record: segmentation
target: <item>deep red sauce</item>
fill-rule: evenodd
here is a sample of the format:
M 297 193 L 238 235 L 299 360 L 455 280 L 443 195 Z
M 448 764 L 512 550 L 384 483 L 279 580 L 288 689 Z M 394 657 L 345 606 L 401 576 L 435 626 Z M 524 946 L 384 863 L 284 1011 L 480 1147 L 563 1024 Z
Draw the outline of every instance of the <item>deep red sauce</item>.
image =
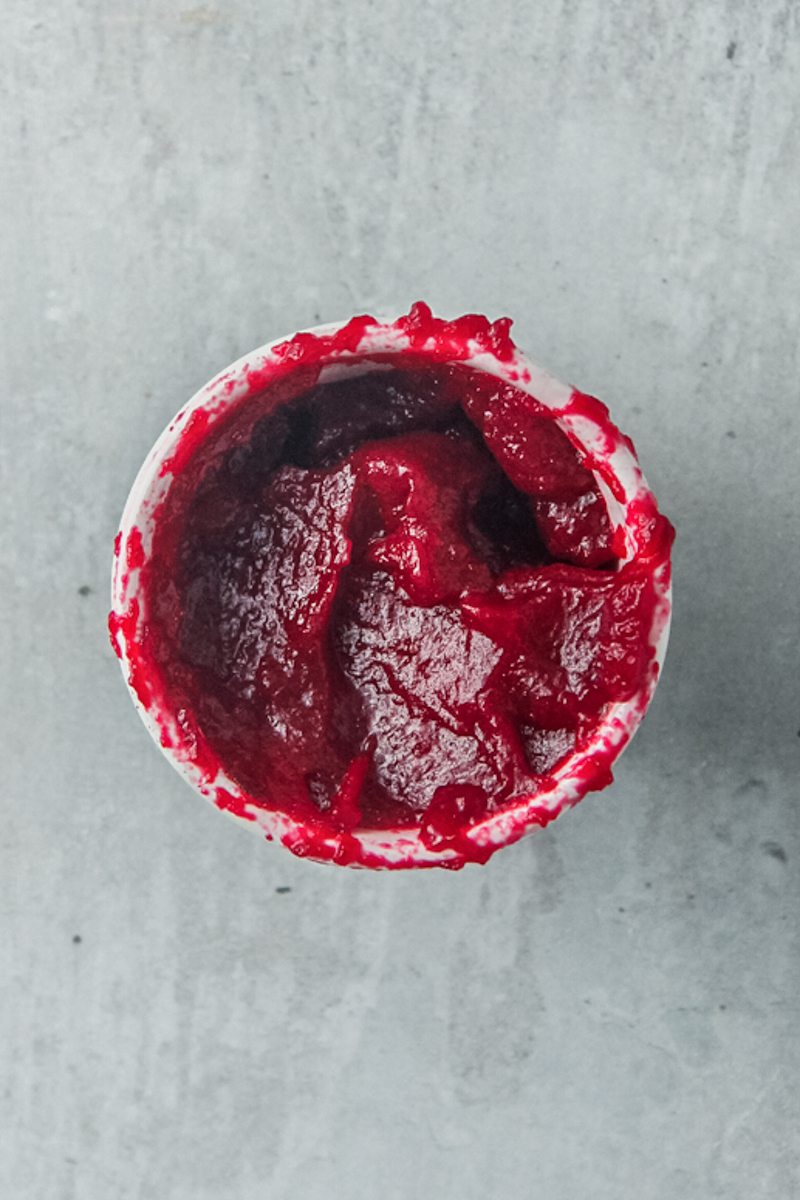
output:
M 292 818 L 272 830 L 296 855 L 371 866 L 407 866 L 420 861 L 395 833 L 390 859 L 357 836 L 368 827 L 418 828 L 422 841 L 446 868 L 487 859 L 492 849 L 468 836 L 472 825 L 499 809 L 511 817 L 502 838 L 514 841 L 533 823 L 546 824 L 561 810 L 545 800 L 557 787 L 552 771 L 571 754 L 569 802 L 611 781 L 610 765 L 629 734 L 591 738 L 610 701 L 633 697 L 641 713 L 659 672 L 651 645 L 666 616 L 672 530 L 644 485 L 626 499 L 626 528 L 636 547 L 635 559 L 619 569 L 631 546 L 621 528 L 613 535 L 592 471 L 615 498 L 623 495 L 611 460 L 632 447 L 597 400 L 573 390 L 558 408 L 569 437 L 554 424 L 552 411 L 510 385 L 453 364 L 486 352 L 503 363 L 507 380 L 530 384 L 530 372 L 517 358 L 508 320 L 469 315 L 446 322 L 420 302 L 392 325 L 407 344 L 393 353 L 369 352 L 371 363 L 394 372 L 318 388 L 321 365 L 362 350 L 375 319 L 363 315 L 330 332 L 297 334 L 254 363 L 217 378 L 200 408 L 175 418 L 176 442 L 159 471 L 168 491 L 157 504 L 145 502 L 148 550 L 136 525 L 115 540 L 115 606 L 109 622 L 113 648 L 124 660 L 130 685 L 154 722 L 162 743 L 221 808 L 253 821 L 259 808 Z M 572 420 L 590 422 L 592 453 L 571 431 Z M 235 786 L 218 776 L 221 765 Z
M 565 435 L 531 398 L 506 383 L 456 364 L 384 371 L 323 385 L 275 407 L 252 399 L 209 436 L 207 420 L 170 469 L 180 470 L 156 527 L 146 580 L 151 609 L 141 645 L 160 671 L 174 711 L 188 713 L 233 780 L 255 800 L 339 836 L 338 861 L 347 860 L 349 830 L 419 825 L 426 846 L 481 857 L 463 830 L 518 796 L 545 787 L 549 773 L 587 737 L 608 703 L 632 697 L 652 668 L 653 580 L 638 561 L 619 569 L 606 508 L 591 474 Z M 141 543 L 128 541 L 127 568 L 142 566 Z

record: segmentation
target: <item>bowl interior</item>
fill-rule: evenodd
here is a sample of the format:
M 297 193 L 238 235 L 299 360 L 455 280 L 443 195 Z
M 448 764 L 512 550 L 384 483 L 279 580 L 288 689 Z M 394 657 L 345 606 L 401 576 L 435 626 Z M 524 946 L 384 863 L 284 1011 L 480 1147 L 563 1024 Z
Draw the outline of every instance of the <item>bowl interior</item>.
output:
M 410 363 L 458 362 L 512 383 L 547 409 L 585 457 L 606 502 L 612 527 L 624 531 L 624 562 L 636 556 L 643 548 L 643 513 L 657 510 L 628 439 L 610 423 L 605 409 L 560 383 L 517 349 L 502 357 L 483 341 L 454 333 L 442 338 L 412 341 L 402 324 L 365 320 L 356 337 L 341 338 L 354 322 L 317 327 L 267 345 L 237 361 L 199 391 L 168 425 L 145 460 L 126 503 L 117 540 L 112 588 L 111 634 L 134 702 L 149 731 L 173 765 L 195 789 L 237 820 L 242 820 L 300 855 L 367 867 L 459 866 L 470 857 L 483 861 L 496 849 L 547 823 L 589 791 L 608 782 L 610 765 L 631 738 L 650 700 L 667 645 L 670 609 L 669 558 L 653 563 L 653 576 L 659 596 L 650 637 L 655 652 L 653 676 L 632 700 L 609 706 L 591 738 L 558 766 L 543 790 L 516 798 L 504 808 L 464 830 L 461 848 L 429 849 L 416 828 L 369 830 L 332 835 L 255 801 L 226 773 L 224 765 L 183 712 L 175 711 L 154 663 L 142 659 L 142 633 L 149 613 L 146 564 L 156 526 L 178 475 L 176 464 L 186 462 L 216 424 L 256 396 L 282 402 L 312 385 Z M 304 353 L 287 352 L 298 340 Z

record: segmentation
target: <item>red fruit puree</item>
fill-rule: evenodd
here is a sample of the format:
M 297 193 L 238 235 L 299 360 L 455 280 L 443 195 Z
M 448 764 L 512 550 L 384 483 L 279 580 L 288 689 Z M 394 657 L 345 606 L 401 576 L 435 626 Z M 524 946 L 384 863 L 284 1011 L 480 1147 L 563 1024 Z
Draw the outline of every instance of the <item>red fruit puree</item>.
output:
M 524 795 L 546 788 L 548 775 L 595 729 L 608 704 L 634 697 L 654 668 L 650 636 L 656 600 L 650 564 L 641 557 L 623 565 L 596 480 L 546 409 L 514 386 L 460 364 L 424 364 L 401 365 L 313 386 L 276 406 L 274 391 L 247 401 L 201 438 L 177 476 L 156 526 L 147 572 L 148 618 L 141 644 L 159 668 L 174 713 L 187 716 L 252 802 L 281 810 L 326 832 L 418 826 L 429 849 L 452 848 L 471 858 L 462 830 Z M 652 538 L 663 543 L 670 526 L 656 514 Z

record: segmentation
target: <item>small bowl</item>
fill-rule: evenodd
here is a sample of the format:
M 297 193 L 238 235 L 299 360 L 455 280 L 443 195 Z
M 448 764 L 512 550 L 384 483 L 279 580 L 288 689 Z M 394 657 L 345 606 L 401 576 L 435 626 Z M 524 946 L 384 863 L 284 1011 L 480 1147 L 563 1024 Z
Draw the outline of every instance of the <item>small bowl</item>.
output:
M 138 474 L 127 499 L 115 544 L 110 631 L 136 709 L 168 759 L 194 789 L 228 814 L 304 858 L 370 868 L 460 867 L 469 860 L 484 861 L 496 850 L 545 825 L 588 793 L 611 783 L 611 766 L 636 731 L 652 697 L 667 647 L 671 610 L 670 527 L 662 518 L 640 468 L 631 442 L 613 425 L 603 404 L 558 381 L 521 352 L 509 338 L 510 322 L 471 315 L 449 322 L 438 319 L 420 302 L 396 321 L 365 317 L 311 328 L 269 343 L 239 359 L 203 387 L 179 412 L 155 443 Z M 623 562 L 642 555 L 652 575 L 657 600 L 649 639 L 654 652 L 651 672 L 641 689 L 629 700 L 609 705 L 589 740 L 558 766 L 539 791 L 513 799 L 506 807 L 463 830 L 463 848 L 429 849 L 417 828 L 361 830 L 337 834 L 256 801 L 227 775 L 224 765 L 183 708 L 175 712 L 156 662 L 147 659 L 141 640 L 149 616 L 145 569 L 160 511 L 182 466 L 218 421 L 236 407 L 280 384 L 281 401 L 316 384 L 409 363 L 459 363 L 509 382 L 551 411 L 593 474 L 607 507 Z M 653 544 L 654 526 L 668 531 Z

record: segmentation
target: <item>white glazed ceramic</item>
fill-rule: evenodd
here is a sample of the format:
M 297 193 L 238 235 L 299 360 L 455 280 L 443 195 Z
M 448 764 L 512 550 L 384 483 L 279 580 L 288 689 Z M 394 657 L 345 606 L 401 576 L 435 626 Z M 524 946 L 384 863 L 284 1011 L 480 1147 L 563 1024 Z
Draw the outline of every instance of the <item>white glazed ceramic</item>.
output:
M 207 413 L 210 426 L 233 405 L 244 402 L 250 394 L 262 393 L 273 369 L 286 377 L 286 358 L 275 350 L 290 339 L 279 338 L 242 357 L 201 389 L 181 410 L 157 440 L 137 475 L 123 512 L 112 586 L 112 620 L 130 613 L 132 599 L 139 603 L 138 633 L 147 619 L 147 598 L 139 583 L 141 570 L 126 566 L 126 546 L 132 530 L 138 530 L 146 557 L 152 541 L 153 514 L 172 484 L 172 474 L 162 472 L 196 413 Z M 594 461 L 602 458 L 617 480 L 616 498 L 596 470 L 595 477 L 608 506 L 612 526 L 624 528 L 629 558 L 635 553 L 637 532 L 627 524 L 634 507 L 652 498 L 629 441 L 617 436 L 609 450 L 609 423 L 568 411 L 574 389 L 560 382 L 518 350 L 501 358 L 482 341 L 467 344 L 461 363 L 509 381 L 558 415 L 555 420 Z M 592 764 L 600 758 L 610 760 L 623 750 L 643 716 L 657 681 L 657 670 L 632 700 L 610 706 L 589 744 L 566 760 L 553 775 L 550 790 L 522 797 L 469 829 L 468 837 L 483 850 L 504 846 L 554 818 L 566 807 L 575 804 L 591 787 Z M 133 633 L 116 632 L 116 646 L 134 704 L 148 729 L 174 767 L 194 788 L 231 815 L 299 854 L 307 853 L 308 829 L 278 810 L 270 810 L 250 800 L 217 762 L 212 773 L 193 759 L 192 738 L 186 738 L 179 716 L 162 703 L 144 703 L 130 682 Z M 357 831 L 338 847 L 335 835 L 325 840 L 323 858 L 371 867 L 459 866 L 456 851 L 427 849 L 417 829 Z M 409 335 L 390 321 L 378 320 L 366 327 L 355 348 L 333 352 L 322 357 L 318 382 L 387 367 L 370 361 L 370 355 L 400 355 L 409 348 Z M 659 601 L 650 635 L 659 669 L 667 647 L 671 607 L 668 559 L 653 572 Z M 302 331 L 315 338 L 327 338 L 348 323 L 342 322 Z

